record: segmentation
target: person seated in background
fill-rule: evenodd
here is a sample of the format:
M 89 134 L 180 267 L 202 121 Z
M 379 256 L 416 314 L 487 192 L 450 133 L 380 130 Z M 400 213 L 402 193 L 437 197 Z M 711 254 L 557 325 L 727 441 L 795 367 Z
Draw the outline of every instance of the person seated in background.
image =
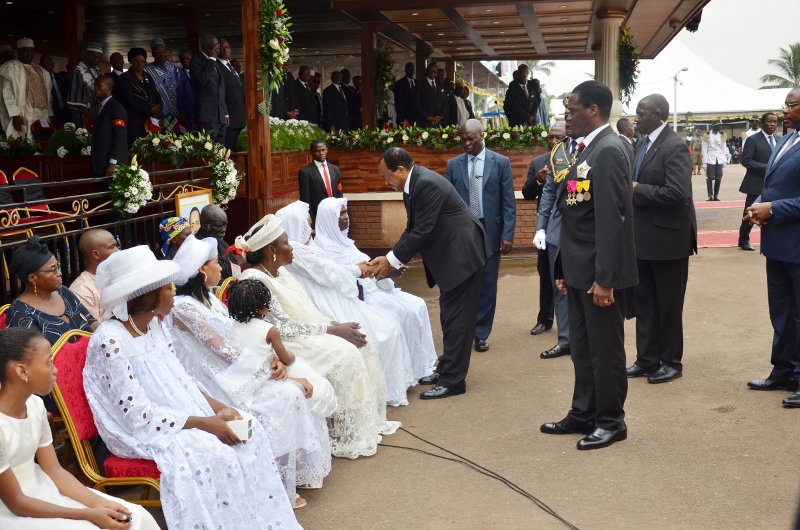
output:
M 190 377 L 194 378 L 211 397 L 247 410 L 260 420 L 267 433 L 285 489 L 295 509 L 306 505 L 306 500 L 296 494 L 296 486 L 321 488 L 323 479 L 331 470 L 330 444 L 325 416 L 312 413 L 306 400 L 315 390 L 305 377 L 286 381 L 285 369 L 281 378 L 270 366 L 282 366 L 273 356 L 261 357 L 249 349 L 235 346 L 231 341 L 233 322 L 226 307 L 208 289 L 220 283 L 221 269 L 217 257 L 216 239 L 199 240 L 190 235 L 183 244 L 172 261 L 180 266 L 183 273 L 170 317 L 174 348 L 181 363 Z
M 84 259 L 84 271 L 74 280 L 69 289 L 81 302 L 98 322 L 103 322 L 104 312 L 100 304 L 100 293 L 96 286 L 95 277 L 98 265 L 119 249 L 118 242 L 110 232 L 102 229 L 89 229 L 82 234 L 78 244 L 81 253 Z
M 222 268 L 222 278 L 223 280 L 232 276 L 232 263 L 235 258 L 230 255 L 226 255 L 230 245 L 223 240 L 227 231 L 228 218 L 226 213 L 219 205 L 211 204 L 204 207 L 200 213 L 200 229 L 194 233 L 197 239 L 204 239 L 210 237 L 214 238 L 217 242 L 217 251 L 219 263 Z
M 100 528 L 132 530 L 158 530 L 159 526 L 145 509 L 86 487 L 61 466 L 53 446 L 53 439 L 45 408 L 39 395 L 48 395 L 55 384 L 57 371 L 51 362 L 52 355 L 49 342 L 36 329 L 8 328 L 0 331 L 0 434 L 0 528 L 11 530 L 35 530 L 45 528 L 56 528 L 60 530 L 90 530 Z
M 173 347 L 174 341 L 163 320 L 172 310 L 175 294 L 173 285 L 183 274 L 179 265 L 169 260 L 158 261 L 147 246 L 137 246 L 113 254 L 97 268 L 97 285 L 101 292 L 101 302 L 108 318 L 99 326 L 89 342 L 83 374 L 86 396 L 100 434 L 114 454 L 121 457 L 154 460 L 162 474 L 160 496 L 166 524 L 170 529 L 225 528 L 232 530 L 252 530 L 272 527 L 287 530 L 300 529 L 277 470 L 268 437 L 257 420 L 204 394 L 180 363 Z M 227 422 L 245 419 L 250 433 L 245 445 Z
M 422 298 L 404 292 L 395 286 L 393 281 L 388 278 L 378 281 L 373 278 L 361 278 L 356 280 L 363 290 L 363 299 L 366 304 L 392 313 L 401 323 L 411 354 L 413 377 L 419 379 L 431 375 L 437 358 L 427 305 Z M 359 250 L 352 239 L 348 239 L 349 221 L 346 198 L 328 198 L 321 202 L 318 209 L 317 216 L 315 244 L 319 247 L 337 264 L 351 266 L 370 261 L 370 257 Z
M 167 259 L 173 259 L 177 251 L 188 236 L 191 235 L 191 229 L 188 221 L 182 217 L 171 217 L 162 221 L 159 226 L 159 231 L 162 241 L 161 254 Z

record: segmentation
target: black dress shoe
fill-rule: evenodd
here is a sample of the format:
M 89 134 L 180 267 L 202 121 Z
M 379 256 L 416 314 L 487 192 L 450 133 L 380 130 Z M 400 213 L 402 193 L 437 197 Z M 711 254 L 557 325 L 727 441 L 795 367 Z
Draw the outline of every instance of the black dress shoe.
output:
M 769 391 L 774 390 L 785 390 L 794 391 L 798 390 L 798 378 L 776 379 L 768 379 L 770 378 L 762 380 L 753 380 L 748 382 L 747 386 L 752 389 Z
M 714 196 L 713 201 L 715 201 L 719 202 L 721 200 L 717 197 L 719 196 Z
M 552 326 L 548 327 L 541 323 L 537 323 L 531 330 L 530 334 L 533 335 L 539 335 L 550 329 L 551 329 Z
M 426 400 L 431 399 L 439 399 L 466 393 L 466 385 L 462 383 L 460 386 L 449 388 L 438 385 L 420 394 L 420 399 Z
M 477 339 L 476 337 L 475 342 L 475 350 L 479 352 L 484 352 L 489 350 L 489 345 L 486 339 Z
M 706 202 L 714 201 L 713 196 L 709 195 L 707 199 L 706 198 Z
M 617 430 L 607 430 L 599 428 L 581 440 L 577 444 L 577 449 L 582 450 L 589 450 L 603 448 L 608 446 L 618 441 L 626 440 L 627 436 L 627 429 L 626 425 L 623 421 L 621 425 Z
M 645 369 L 636 364 L 634 364 L 626 370 L 626 374 L 628 378 L 632 378 L 641 377 L 647 376 L 648 377 L 658 372 L 659 368 L 651 369 Z
M 740 242 L 739 244 L 739 248 L 743 250 L 750 251 L 755 251 L 755 247 L 753 246 L 748 242 Z
M 652 375 L 648 377 L 647 381 L 652 384 L 656 384 L 669 382 L 675 379 L 682 377 L 682 372 L 675 369 L 667 365 L 662 365 L 660 369 Z
M 543 359 L 550 359 L 555 358 L 566 355 L 570 355 L 570 349 L 567 347 L 562 347 L 557 345 L 552 348 L 541 353 L 540 356 Z
M 545 423 L 540 426 L 540 431 L 547 434 L 555 434 L 560 435 L 577 433 L 586 434 L 592 433 L 595 430 L 593 425 L 583 425 L 571 423 L 570 423 L 567 418 L 555 423 Z
M 434 385 L 438 382 L 440 375 L 438 372 L 433 372 L 431 375 L 423 377 L 424 378 L 419 379 L 418 384 L 421 385 Z
M 784 407 L 791 408 L 800 408 L 800 392 L 796 392 L 796 393 L 784 399 L 782 403 Z

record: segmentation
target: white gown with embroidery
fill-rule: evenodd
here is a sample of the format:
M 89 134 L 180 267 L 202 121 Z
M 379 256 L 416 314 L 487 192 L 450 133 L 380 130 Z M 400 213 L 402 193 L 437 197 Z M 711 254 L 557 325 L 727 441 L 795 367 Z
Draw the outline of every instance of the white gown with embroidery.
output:
M 27 418 L 19 419 L 0 414 L 0 474 L 10 469 L 13 473 L 22 491 L 26 496 L 63 507 L 75 509 L 86 509 L 85 505 L 60 493 L 56 485 L 34 460 L 37 449 L 53 444 L 53 440 L 44 405 L 40 397 L 32 394 L 26 402 Z M 13 514 L 0 500 L 0 528 L 11 530 L 97 530 L 96 526 L 89 521 L 58 518 L 42 518 L 20 517 Z M 110 496 L 96 490 L 91 491 L 96 494 L 123 505 L 132 512 L 131 530 L 159 530 L 157 523 L 144 508 Z
M 146 334 L 135 338 L 116 320 L 104 321 L 90 339 L 84 371 L 84 387 L 100 434 L 112 453 L 120 457 L 153 459 L 161 472 L 161 498 L 165 519 L 170 530 L 193 530 L 199 528 L 223 528 L 231 530 L 250 530 L 266 528 L 300 529 L 283 485 L 267 435 L 258 421 L 253 421 L 253 437 L 245 444 L 226 446 L 214 435 L 198 429 L 182 429 L 189 416 L 210 416 L 214 414 L 203 394 L 182 366 L 175 353 L 169 331 L 154 317 Z
M 386 420 L 386 387 L 375 347 L 370 344 L 360 349 L 343 339 L 326 333 L 330 320 L 320 313 L 310 300 L 300 285 L 291 280 L 290 276 L 283 268 L 278 278 L 274 279 L 254 268 L 242 272 L 241 279 L 256 279 L 264 283 L 270 290 L 273 296 L 270 305 L 269 319 L 279 331 L 285 347 L 304 359 L 333 386 L 339 406 L 329 420 L 332 454 L 338 457 L 354 458 L 375 455 L 381 436 L 394 433 L 401 423 Z M 284 302 L 292 307 L 291 315 L 284 308 Z
M 177 296 L 169 319 L 176 353 L 187 372 L 210 397 L 227 404 L 246 409 L 259 419 L 267 432 L 289 499 L 294 498 L 297 484 L 319 489 L 331 469 L 331 456 L 325 416 L 312 413 L 301 386 L 294 381 L 276 381 L 268 379 L 272 372 L 270 365 L 271 357 L 266 360 L 250 349 L 237 348 L 231 341 L 234 321 L 230 318 L 226 307 L 215 297 L 211 298 L 211 310 L 190 296 Z

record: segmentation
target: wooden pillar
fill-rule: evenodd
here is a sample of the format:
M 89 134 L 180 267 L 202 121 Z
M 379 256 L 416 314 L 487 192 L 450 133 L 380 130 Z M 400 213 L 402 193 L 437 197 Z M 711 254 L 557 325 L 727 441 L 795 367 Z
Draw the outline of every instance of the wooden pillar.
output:
M 427 61 L 431 54 L 429 51 L 418 51 L 415 53 L 416 65 L 415 64 L 416 79 L 419 81 L 423 81 L 426 77 L 426 73 Z
M 248 142 L 247 175 L 250 199 L 255 202 L 255 210 L 251 212 L 251 223 L 266 214 L 266 200 L 272 197 L 271 180 L 271 160 L 269 116 L 263 116 L 258 110 L 257 106 L 263 99 L 263 93 L 257 89 L 258 54 L 259 44 L 258 23 L 260 19 L 259 8 L 259 0 L 242 0 L 242 28 L 243 32 L 244 70 L 249 74 L 244 76 Z
M 451 80 L 451 81 L 455 82 L 456 63 L 455 60 L 445 60 L 445 66 L 446 78 Z
M 383 22 L 363 22 L 361 25 L 361 71 L 362 83 L 361 88 L 362 94 L 362 127 L 371 129 L 375 127 L 375 99 L 374 76 L 374 65 L 375 35 L 387 23 Z
M 81 45 L 86 27 L 85 22 L 85 8 L 83 4 L 71 1 L 64 4 L 61 9 L 62 21 L 62 28 L 65 34 L 66 46 L 66 55 L 69 60 L 79 61 L 80 57 Z

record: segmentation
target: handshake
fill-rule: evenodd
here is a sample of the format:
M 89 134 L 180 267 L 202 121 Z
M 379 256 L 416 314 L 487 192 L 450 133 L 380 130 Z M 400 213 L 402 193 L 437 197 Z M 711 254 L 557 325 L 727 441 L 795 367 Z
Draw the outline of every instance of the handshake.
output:
M 393 268 L 385 256 L 380 256 L 368 262 L 362 262 L 357 264 L 357 265 L 361 271 L 361 278 L 372 278 L 379 280 L 386 278 L 402 278 L 407 270 L 406 266 L 399 269 Z

